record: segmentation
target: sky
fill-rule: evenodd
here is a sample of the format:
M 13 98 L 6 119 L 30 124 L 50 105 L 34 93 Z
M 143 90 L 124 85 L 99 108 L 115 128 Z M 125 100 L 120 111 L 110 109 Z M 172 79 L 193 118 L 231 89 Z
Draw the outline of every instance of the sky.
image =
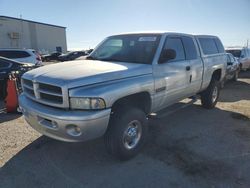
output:
M 245 46 L 248 38 L 250 46 L 250 0 L 98 0 L 42 0 L 36 1 L 32 0 L 0 0 L 0 15 L 15 17 L 21 17 L 25 19 L 67 27 L 66 32 L 68 49 L 84 49 L 93 48 L 106 37 L 115 34 L 138 31 L 153 31 L 157 30 L 164 31 L 173 31 L 185 33 L 204 34 L 218 35 L 225 46 Z

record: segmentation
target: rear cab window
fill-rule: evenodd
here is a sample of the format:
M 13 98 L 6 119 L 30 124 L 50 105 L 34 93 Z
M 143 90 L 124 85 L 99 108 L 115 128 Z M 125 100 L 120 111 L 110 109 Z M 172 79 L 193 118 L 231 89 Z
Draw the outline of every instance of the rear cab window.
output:
M 220 53 L 217 46 L 215 41 L 213 37 L 198 37 L 199 42 L 204 55 L 211 55 L 215 54 Z

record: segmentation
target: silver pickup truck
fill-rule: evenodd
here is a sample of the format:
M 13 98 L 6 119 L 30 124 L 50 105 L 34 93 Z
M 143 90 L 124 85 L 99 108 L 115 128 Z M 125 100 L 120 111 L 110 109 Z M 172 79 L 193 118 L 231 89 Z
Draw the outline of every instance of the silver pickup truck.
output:
M 183 99 L 200 94 L 202 106 L 206 108 L 213 108 L 216 104 L 219 94 L 219 85 L 225 74 L 227 60 L 224 48 L 218 37 L 205 35 L 193 35 L 177 33 L 163 32 L 161 33 L 138 33 L 122 34 L 108 37 L 96 47 L 94 51 L 84 60 L 49 65 L 25 73 L 22 78 L 23 93 L 19 97 L 20 106 L 26 120 L 35 130 L 54 139 L 71 142 L 83 141 L 104 136 L 107 149 L 111 154 L 121 160 L 126 160 L 136 155 L 144 144 L 148 129 L 147 125 L 148 115 L 161 110 Z

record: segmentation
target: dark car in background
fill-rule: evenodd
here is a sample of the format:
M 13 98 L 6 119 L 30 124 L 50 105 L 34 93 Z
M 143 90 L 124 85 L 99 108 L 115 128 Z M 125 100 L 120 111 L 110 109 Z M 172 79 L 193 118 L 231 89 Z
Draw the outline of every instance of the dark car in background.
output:
M 4 99 L 6 95 L 7 79 L 8 81 L 9 75 L 13 72 L 15 72 L 15 75 L 19 76 L 17 78 L 19 82 L 21 77 L 25 72 L 26 72 L 36 67 L 37 67 L 30 63 L 25 63 L 12 60 L 5 58 L 0 56 L 0 99 Z
M 71 51 L 73 52 L 69 52 L 65 54 L 60 55 L 58 58 L 59 61 L 66 61 L 75 60 L 75 59 L 80 57 L 83 56 L 87 55 L 88 54 L 84 51 Z
M 58 57 L 63 53 L 59 52 L 53 52 L 53 53 L 45 55 L 42 56 L 42 60 L 45 61 L 58 60 Z
M 93 50 L 94 49 L 89 49 L 85 51 L 87 53 L 85 54 L 90 54 Z

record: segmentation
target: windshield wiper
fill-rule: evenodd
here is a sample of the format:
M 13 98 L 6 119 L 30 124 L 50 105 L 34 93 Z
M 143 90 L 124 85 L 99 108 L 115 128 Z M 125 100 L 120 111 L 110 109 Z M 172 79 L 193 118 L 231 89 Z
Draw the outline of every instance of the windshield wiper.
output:
M 111 58 L 105 58 L 101 59 L 95 58 L 92 56 L 87 56 L 86 59 L 89 60 L 93 60 L 106 61 L 118 61 L 116 62 L 122 61 L 117 59 Z

